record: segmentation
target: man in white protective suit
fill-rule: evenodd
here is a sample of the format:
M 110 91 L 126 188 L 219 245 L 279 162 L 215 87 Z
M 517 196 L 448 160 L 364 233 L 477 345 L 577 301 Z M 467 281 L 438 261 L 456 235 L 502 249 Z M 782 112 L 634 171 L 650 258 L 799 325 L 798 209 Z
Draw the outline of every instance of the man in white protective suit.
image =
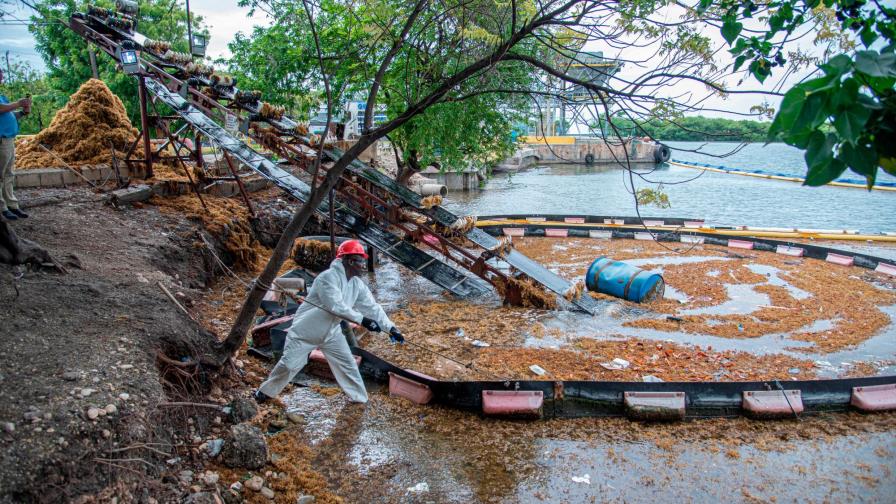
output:
M 404 337 L 373 297 L 369 289 L 360 277 L 366 269 L 367 254 L 358 240 L 347 240 L 339 246 L 336 257 L 328 269 L 316 277 L 306 299 L 296 311 L 293 322 L 287 335 L 282 357 L 272 370 L 268 378 L 253 395 L 260 403 L 277 396 L 291 380 L 307 363 L 310 352 L 317 347 L 324 354 L 339 385 L 352 402 L 367 403 L 368 397 L 364 383 L 345 337 L 340 328 L 340 320 L 356 322 L 371 332 L 388 331 L 393 342 L 404 343 Z

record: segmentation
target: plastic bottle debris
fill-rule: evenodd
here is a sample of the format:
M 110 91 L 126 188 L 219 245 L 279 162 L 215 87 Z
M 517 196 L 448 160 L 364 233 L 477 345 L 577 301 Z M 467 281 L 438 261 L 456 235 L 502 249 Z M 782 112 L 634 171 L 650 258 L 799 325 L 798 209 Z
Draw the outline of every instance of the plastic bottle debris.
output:
M 543 376 L 547 373 L 544 369 L 537 365 L 532 365 L 528 367 L 533 373 L 539 376 Z
M 642 376 L 642 382 L 653 383 L 657 383 L 665 381 L 653 375 L 646 375 Z
M 429 486 L 427 482 L 421 482 L 414 486 L 408 488 L 407 491 L 411 493 L 421 493 L 429 491 Z
M 573 482 L 579 483 L 583 483 L 589 485 L 590 485 L 590 474 L 585 473 L 583 476 L 574 476 L 571 478 Z
M 455 332 L 455 336 L 462 338 L 465 337 L 465 331 L 461 328 L 460 328 Z
M 482 340 L 474 340 L 472 343 L 473 346 L 480 347 L 489 347 L 490 345 L 489 343 L 481 341 Z
M 796 375 L 800 373 L 802 371 L 798 368 L 790 368 L 788 371 L 788 373 L 792 375 Z
M 607 363 L 600 363 L 600 365 L 606 369 L 611 370 L 620 370 L 625 369 L 630 366 L 630 362 L 624 359 L 616 358 L 612 361 Z

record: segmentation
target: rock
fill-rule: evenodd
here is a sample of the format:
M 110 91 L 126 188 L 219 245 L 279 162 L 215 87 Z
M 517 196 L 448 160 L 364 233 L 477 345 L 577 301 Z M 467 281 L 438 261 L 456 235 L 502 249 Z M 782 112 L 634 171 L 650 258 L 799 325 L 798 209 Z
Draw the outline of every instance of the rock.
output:
M 261 494 L 269 499 L 273 500 L 275 496 L 275 493 L 271 488 L 267 487 L 263 487 L 261 490 Z
M 222 504 L 222 500 L 213 492 L 196 492 L 188 496 L 183 502 L 186 504 Z
M 3 430 L 8 433 L 13 433 L 15 430 L 15 424 L 12 422 L 4 422 L 3 425 Z
M 87 416 L 90 420 L 94 420 L 98 418 L 100 416 L 99 409 L 94 407 L 90 407 L 87 412 Z
M 211 439 L 205 443 L 205 447 L 206 451 L 210 457 L 217 457 L 220 453 L 224 445 L 224 439 Z
M 120 393 L 118 397 L 120 400 L 125 401 L 129 399 L 130 397 L 131 396 L 127 393 Z
M 80 377 L 80 373 L 75 371 L 67 371 L 69 372 L 64 372 L 62 375 L 62 379 L 66 381 L 75 381 L 79 379 Z
M 24 412 L 23 416 L 24 420 L 29 421 L 35 422 L 41 420 L 43 415 L 40 411 L 34 410 Z
M 296 423 L 304 423 L 305 419 L 303 415 L 296 413 L 287 413 L 287 418 L 289 422 Z
M 108 429 L 103 429 L 101 433 L 104 438 L 108 438 L 111 437 L 111 431 L 107 430 Z
M 183 470 L 178 473 L 178 479 L 184 483 L 188 484 L 192 482 L 194 473 L 190 470 Z
M 104 409 L 106 413 L 107 414 L 111 415 L 117 413 L 117 407 L 113 404 L 108 404 Z
M 261 490 L 264 484 L 264 480 L 259 476 L 256 475 L 245 481 L 245 487 L 256 492 Z
M 227 490 L 220 493 L 223 500 L 224 504 L 243 504 L 243 499 L 241 494 L 232 490 Z
M 119 366 L 119 369 L 126 370 L 128 370 L 134 368 L 134 366 L 130 364 L 124 364 Z
M 231 418 L 234 423 L 241 423 L 254 418 L 258 411 L 257 406 L 254 399 L 246 398 L 235 398 L 229 405 Z
M 310 495 L 302 495 L 297 499 L 296 504 L 310 504 L 314 503 L 316 499 L 314 496 Z
M 246 424 L 239 424 L 232 427 L 223 447 L 222 454 L 223 463 L 229 467 L 240 467 L 250 469 L 260 469 L 267 461 L 267 445 L 261 430 L 257 427 Z
M 89 388 L 85 388 L 80 391 L 80 396 L 85 398 L 88 397 L 96 391 L 97 390 Z
M 200 478 L 204 484 L 211 486 L 214 485 L 218 482 L 220 477 L 218 473 L 211 471 L 206 471 Z

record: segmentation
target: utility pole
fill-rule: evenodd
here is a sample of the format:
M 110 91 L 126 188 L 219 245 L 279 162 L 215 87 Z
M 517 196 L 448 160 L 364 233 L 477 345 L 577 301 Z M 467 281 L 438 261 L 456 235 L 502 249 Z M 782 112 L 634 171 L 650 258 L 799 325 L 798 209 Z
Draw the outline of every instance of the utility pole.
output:
M 192 59 L 193 49 L 192 31 L 191 24 L 190 4 L 189 0 L 186 0 L 186 13 L 187 23 L 188 41 L 189 53 Z
M 11 70 L 9 56 L 9 50 L 5 50 L 6 70 L 6 74 L 11 76 Z

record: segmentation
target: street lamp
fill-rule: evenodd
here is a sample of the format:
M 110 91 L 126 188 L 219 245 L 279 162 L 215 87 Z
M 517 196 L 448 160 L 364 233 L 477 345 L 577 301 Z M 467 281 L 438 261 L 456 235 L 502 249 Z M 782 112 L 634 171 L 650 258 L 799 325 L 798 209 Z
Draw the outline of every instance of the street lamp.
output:
M 191 54 L 195 56 L 204 57 L 206 53 L 207 44 L 208 40 L 207 37 L 201 34 L 192 34 L 191 42 L 190 46 Z

